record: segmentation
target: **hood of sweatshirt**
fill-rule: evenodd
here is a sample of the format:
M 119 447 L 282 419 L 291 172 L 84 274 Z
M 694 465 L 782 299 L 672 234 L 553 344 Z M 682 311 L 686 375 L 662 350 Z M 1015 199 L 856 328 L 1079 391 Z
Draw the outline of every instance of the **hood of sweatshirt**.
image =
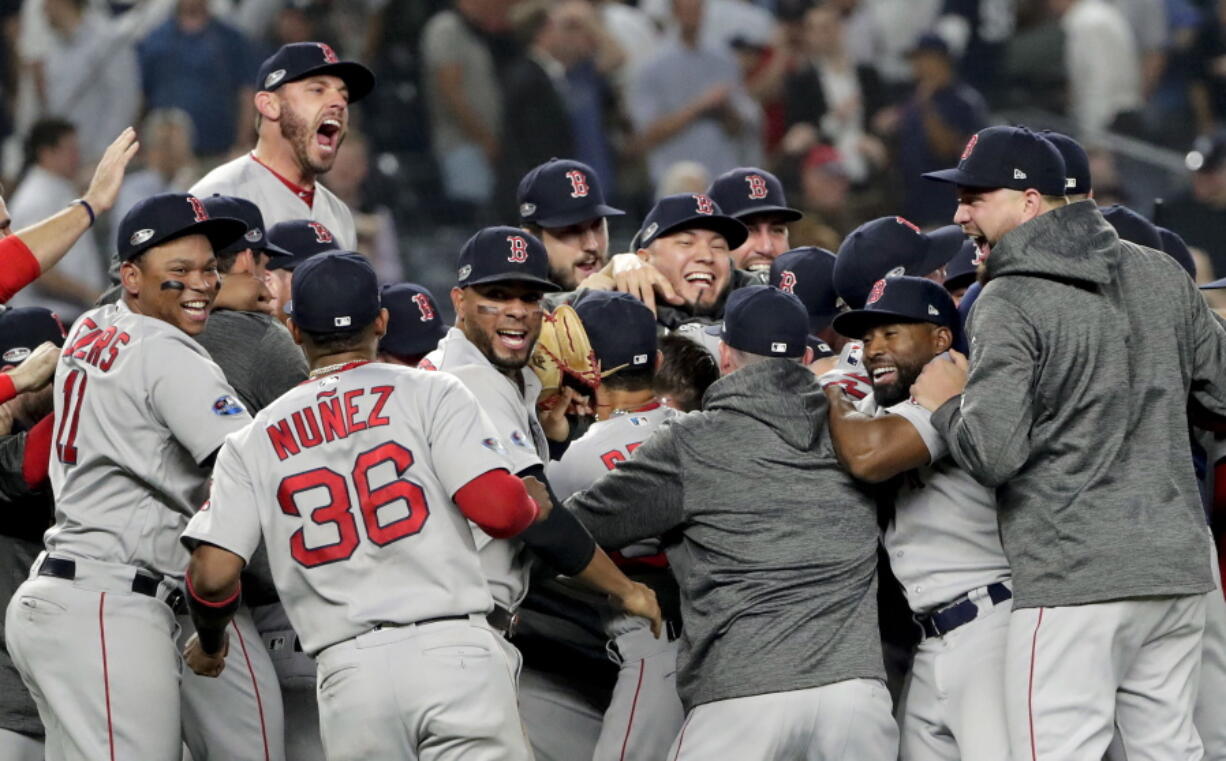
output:
M 809 450 L 820 436 L 825 423 L 826 398 L 812 371 L 803 365 L 783 359 L 771 359 L 745 367 L 719 379 L 707 391 L 703 400 L 703 411 L 727 411 L 748 416 L 771 428 L 792 447 L 802 450 Z
M 991 279 L 1011 275 L 1027 275 L 1102 285 L 1110 282 L 1119 257 L 1119 238 L 1113 227 L 1104 218 L 1092 200 L 1073 203 L 1045 213 L 1005 234 L 992 250 L 987 262 L 987 274 Z M 1077 243 L 1070 247 L 1070 240 Z

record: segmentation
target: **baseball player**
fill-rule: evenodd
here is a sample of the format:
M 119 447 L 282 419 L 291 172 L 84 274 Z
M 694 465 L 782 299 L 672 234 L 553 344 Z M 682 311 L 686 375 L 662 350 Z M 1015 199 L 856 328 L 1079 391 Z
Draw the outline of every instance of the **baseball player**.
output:
M 245 198 L 258 205 L 268 225 L 304 217 L 323 224 L 336 235 L 340 246 L 352 248 L 358 242 L 351 210 L 316 179 L 332 168 L 348 128 L 349 106 L 365 97 L 374 87 L 374 75 L 360 63 L 340 60 L 329 45 L 316 42 L 286 44 L 260 66 L 256 87 L 255 103 L 258 137 L 254 150 L 216 168 L 190 188 L 199 197 L 217 194 Z
M 774 260 L 790 248 L 788 223 L 800 220 L 804 215 L 798 210 L 788 207 L 782 184 L 774 174 L 755 167 L 736 168 L 721 175 L 714 180 L 707 192 L 725 214 L 741 221 L 749 229 L 749 235 L 745 242 L 731 252 L 734 267 L 746 270 L 767 270 Z
M 438 343 L 446 334 L 447 330 L 435 300 L 427 289 L 414 283 L 403 283 L 383 287 L 381 301 L 390 314 L 387 331 L 379 343 L 379 361 L 416 367 L 424 356 L 435 349 Z
M 216 676 L 242 657 L 226 633 L 240 597 L 239 574 L 262 540 L 267 546 L 274 579 L 303 648 L 319 665 L 318 698 L 324 747 L 327 759 L 530 759 L 516 709 L 512 666 L 484 616 L 492 606 L 465 517 L 499 538 L 515 535 L 544 513 L 549 497 L 537 483 L 534 498 L 507 471 L 505 449 L 469 392 L 452 377 L 372 363 L 387 321 L 374 271 L 361 255 L 340 251 L 317 257 L 300 267 L 293 284 L 291 328 L 311 364 L 311 381 L 291 390 L 257 415 L 254 425 L 229 438 L 219 455 L 209 500 L 183 532 L 183 542 L 193 550 L 187 579 L 189 602 L 197 632 L 184 654 L 189 666 L 200 675 Z
M 816 247 L 800 247 L 783 253 L 770 262 L 768 284 L 795 295 L 805 306 L 810 318 L 810 346 L 818 358 L 832 356 L 836 350 L 841 350 L 844 341 L 830 326 L 831 321 L 840 312 L 838 295 L 834 288 L 833 273 L 836 257 L 832 252 Z
M 119 224 L 123 302 L 86 312 L 71 328 L 55 378 L 56 425 L 50 475 L 55 498 L 55 524 L 43 537 L 46 548 L 8 606 L 5 630 L 10 654 L 34 698 L 46 731 L 47 756 L 54 759 L 124 758 L 175 761 L 181 756 L 179 659 L 173 606 L 187 557 L 177 538 L 202 500 L 209 467 L 225 436 L 251 422 L 217 367 L 192 337 L 202 330 L 219 285 L 214 250 L 230 245 L 247 231 L 241 220 L 210 218 L 200 198 L 165 193 L 138 203 Z M 260 748 L 252 748 L 248 758 L 267 758 Z
M 959 186 L 956 219 L 985 253 L 987 281 L 969 320 L 970 372 L 962 355 L 928 363 L 911 393 L 929 411 L 954 460 L 983 485 L 996 489 L 1000 534 L 1015 582 L 1004 670 L 1006 710 L 1012 758 L 1101 759 L 1116 732 L 1129 758 L 1202 758 L 1203 748 L 1192 721 L 1205 617 L 1205 594 L 1213 589 L 1202 507 L 1190 456 L 1186 412 L 1190 397 L 1215 414 L 1226 414 L 1226 330 L 1216 321 L 1188 276 L 1166 255 L 1119 239 L 1092 202 L 1066 203 L 1064 162 L 1052 144 L 1022 127 L 983 129 L 971 139 L 958 166 L 929 176 Z
M 518 186 L 517 197 L 521 226 L 544 244 L 549 256 L 550 279 L 564 291 L 574 291 L 581 282 L 604 267 L 609 251 L 608 217 L 625 215 L 622 211 L 606 204 L 600 181 L 594 170 L 582 162 L 565 159 L 553 159 L 528 171 Z
M 900 704 L 900 758 L 904 761 L 991 761 L 1008 758 L 1003 681 L 1011 583 L 1010 570 L 998 537 L 995 495 L 946 457 L 944 443 L 930 423 L 931 414 L 909 398 L 910 387 L 926 363 L 949 349 L 961 324 L 954 301 L 941 286 L 929 280 L 906 276 L 876 282 L 864 309 L 843 313 L 833 320 L 838 332 L 864 345 L 856 351 L 850 372 L 835 370 L 820 377 L 831 406 L 828 417 L 832 440 L 841 463 L 857 478 L 877 484 L 903 474 L 883 540 L 894 576 L 898 579 L 924 637 L 916 651 Z M 867 371 L 872 384 L 866 388 L 862 379 Z
M 14 233 L 6 206 L 0 193 L 0 264 L 0 303 L 6 303 L 19 291 L 61 260 L 74 243 L 93 226 L 96 216 L 112 208 L 123 180 L 126 167 L 139 148 L 134 129 L 130 127 L 123 131 L 107 149 L 100 159 L 86 193 L 59 213 Z
M 266 266 L 267 280 L 273 303 L 273 314 L 285 325 L 289 317 L 284 310 L 285 303 L 289 301 L 291 291 L 293 271 L 303 262 L 315 254 L 338 249 L 341 245 L 330 229 L 320 222 L 308 219 L 295 219 L 272 224 L 267 231 L 267 238 L 270 244 L 288 252 L 289 256 L 278 256 L 271 259 Z
M 582 293 L 574 304 L 599 362 L 601 383 L 594 391 L 595 424 L 569 446 L 563 456 L 546 469 L 559 500 L 586 489 L 634 452 L 660 424 L 677 416 L 677 411 L 660 403 L 652 388 L 658 357 L 655 321 L 649 309 L 628 294 L 594 291 Z M 676 640 L 670 637 L 654 637 L 643 619 L 621 615 L 608 617 L 606 629 L 619 671 L 592 760 L 597 761 L 664 758 L 685 717 L 676 689 Z M 677 590 L 658 540 L 649 540 L 621 550 L 618 563 L 626 574 L 653 587 L 661 600 L 677 601 Z M 679 624 L 679 611 L 674 609 L 665 614 L 675 624 Z
M 956 256 L 966 236 L 955 225 L 939 229 L 928 235 L 902 216 L 888 216 L 869 221 L 852 231 L 840 245 L 833 273 L 835 289 L 845 303 L 855 309 L 862 309 L 872 287 L 879 279 L 907 275 L 925 277 L 942 283 L 945 275 L 944 266 Z
M 550 459 L 546 432 L 535 410 L 542 383 L 526 365 L 541 329 L 543 293 L 559 288 L 548 279 L 548 255 L 540 241 L 516 227 L 490 227 L 480 231 L 464 244 L 458 262 L 458 285 L 450 292 L 457 323 L 419 366 L 454 374 L 472 391 L 507 447 L 514 474 L 545 480 L 544 463 Z M 530 566 L 525 550 L 529 547 L 554 569 L 611 596 L 622 610 L 651 619 L 657 635 L 662 621 L 652 590 L 625 577 L 570 514 L 559 509 L 546 521 L 524 533 L 521 540 L 493 540 L 483 533 L 474 535 L 495 605 L 489 622 L 508 636 L 514 631 L 516 611 L 526 593 Z M 554 440 L 566 440 L 570 427 L 562 414 L 579 396 L 567 387 L 553 417 Z

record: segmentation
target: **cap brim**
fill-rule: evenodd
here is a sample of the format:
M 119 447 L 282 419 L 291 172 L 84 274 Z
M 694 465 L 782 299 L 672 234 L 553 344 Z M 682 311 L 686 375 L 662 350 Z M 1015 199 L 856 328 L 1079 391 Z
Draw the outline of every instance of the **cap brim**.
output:
M 898 323 L 913 323 L 927 322 L 912 316 L 884 310 L 852 310 L 836 316 L 832 321 L 832 325 L 837 333 L 851 339 L 861 340 L 869 329 L 883 325 Z
M 733 217 L 720 215 L 695 215 L 661 230 L 652 238 L 651 242 L 675 233 L 690 229 L 704 229 L 713 231 L 722 235 L 725 239 L 729 248 L 733 250 L 739 248 L 748 239 L 749 233 L 745 225 Z
M 977 273 L 973 270 L 968 272 L 957 272 L 952 275 L 947 275 L 943 285 L 947 291 L 952 292 L 960 288 L 969 287 L 975 280 Z
M 301 73 L 292 80 L 284 80 L 278 87 L 282 86 L 291 81 L 299 81 L 305 78 L 317 75 L 329 75 L 336 76 L 344 81 L 348 89 L 348 102 L 352 104 L 358 102 L 369 94 L 375 86 L 375 78 L 373 72 L 362 64 L 350 61 L 342 61 L 336 63 L 326 64 L 310 69 Z
M 438 343 L 447 333 L 447 327 L 440 322 L 436 330 L 426 334 L 394 337 L 387 335 L 379 342 L 379 350 L 396 356 L 409 357 L 428 353 L 436 348 Z
M 463 288 L 504 282 L 508 283 L 515 282 L 528 284 L 540 287 L 545 292 L 557 292 L 563 290 L 560 286 L 548 280 L 529 275 L 510 273 L 500 273 L 494 275 L 490 275 L 483 278 L 467 281 L 459 287 Z
M 1226 288 L 1226 278 L 1223 278 L 1197 286 L 1201 290 L 1213 290 Z
M 594 219 L 617 216 L 625 216 L 625 211 L 603 204 L 598 204 L 591 207 L 574 210 L 568 213 L 546 218 L 541 218 L 525 220 L 544 228 L 557 228 L 564 227 Z
M 953 168 L 924 173 L 921 177 L 931 180 L 965 187 L 978 188 L 991 188 L 1000 187 L 1000 183 L 974 176 L 955 167 Z
M 263 246 L 257 249 L 264 252 L 271 259 L 283 259 L 287 257 L 294 257 L 293 253 L 274 244 L 266 242 Z
M 733 216 L 737 220 L 742 221 L 747 217 L 767 214 L 776 215 L 782 218 L 784 222 L 793 222 L 802 219 L 804 216 L 803 212 L 793 208 L 783 206 L 771 205 L 753 207 L 740 210 Z
M 924 277 L 947 264 L 958 256 L 960 248 L 950 255 L 939 246 L 930 241 L 924 256 L 918 264 L 918 271 L 910 274 L 920 277 Z
M 138 247 L 129 250 L 125 253 L 124 260 L 129 261 L 153 248 L 190 235 L 204 235 L 209 241 L 214 252 L 220 252 L 243 237 L 248 229 L 246 223 L 238 219 L 222 217 L 213 217 L 153 239 Z

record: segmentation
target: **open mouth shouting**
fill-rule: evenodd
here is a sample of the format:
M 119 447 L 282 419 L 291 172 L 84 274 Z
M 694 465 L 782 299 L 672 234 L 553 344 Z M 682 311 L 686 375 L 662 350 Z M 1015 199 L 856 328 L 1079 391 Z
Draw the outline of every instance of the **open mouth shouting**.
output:
M 712 288 L 715 282 L 715 277 L 714 273 L 697 271 L 688 273 L 684 277 L 685 281 L 699 288 Z
M 973 265 L 977 266 L 987 260 L 991 252 L 991 246 L 986 237 L 979 235 L 970 235 L 971 239 L 974 243 L 978 252 L 972 263 Z
M 339 146 L 339 142 L 342 131 L 342 125 L 339 119 L 333 118 L 329 118 L 321 122 L 316 132 L 316 141 L 318 145 L 326 153 L 334 153 Z
M 526 349 L 528 344 L 526 330 L 508 329 L 498 329 L 496 333 L 499 343 L 505 348 L 511 351 L 516 352 L 522 351 Z

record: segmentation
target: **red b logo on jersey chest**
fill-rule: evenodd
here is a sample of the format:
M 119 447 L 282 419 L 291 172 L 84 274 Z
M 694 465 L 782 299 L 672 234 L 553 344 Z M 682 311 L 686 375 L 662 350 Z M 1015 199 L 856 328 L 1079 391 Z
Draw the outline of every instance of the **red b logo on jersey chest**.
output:
M 527 243 L 526 239 L 520 236 L 508 236 L 507 239 L 510 245 L 510 255 L 507 260 L 512 263 L 525 263 L 528 257 L 527 250 Z
M 418 308 L 421 314 L 420 321 L 425 322 L 433 320 L 435 315 L 433 308 L 425 294 L 418 293 L 413 296 L 412 300 Z
M 714 205 L 712 200 L 707 195 L 701 194 L 692 195 L 696 202 L 696 210 L 698 214 L 710 215 L 714 213 Z
M 866 302 L 866 306 L 876 303 L 884 294 L 887 282 L 884 278 L 877 281 L 873 286 Z
M 794 290 L 797 282 L 796 278 L 793 272 L 789 270 L 786 270 L 781 273 L 779 285 L 780 290 L 785 292 L 794 294 Z
M 331 233 L 323 224 L 316 222 L 308 222 L 308 224 L 314 232 L 318 243 L 331 243 L 334 239 Z
M 768 189 L 764 178 L 759 175 L 754 174 L 744 177 L 749 187 L 748 199 L 758 200 L 767 198 L 768 194 Z
M 335 63 L 339 63 L 339 58 L 331 47 L 331 46 L 325 43 L 317 43 L 323 54 L 325 62 L 330 64 Z
M 585 174 L 578 170 L 570 170 L 565 175 L 570 182 L 572 190 L 570 194 L 572 198 L 580 198 L 587 197 L 590 189 Z
M 209 220 L 209 215 L 203 203 L 199 198 L 192 196 L 188 196 L 187 200 L 193 210 L 195 223 Z

